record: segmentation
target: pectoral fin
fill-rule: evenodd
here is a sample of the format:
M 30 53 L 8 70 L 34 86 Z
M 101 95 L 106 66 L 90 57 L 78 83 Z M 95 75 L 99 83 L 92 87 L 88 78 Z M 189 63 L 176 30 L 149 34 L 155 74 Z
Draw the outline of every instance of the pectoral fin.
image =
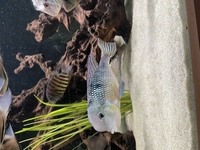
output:
M 119 82 L 120 82 L 121 70 L 120 64 L 121 66 L 120 62 L 119 57 L 117 54 L 116 56 L 113 56 L 115 57 L 111 60 L 110 67 L 116 77 L 118 81 Z
M 121 98 L 124 92 L 124 88 L 125 84 L 123 81 L 120 83 L 119 91 L 120 97 Z
M 117 52 L 113 58 L 112 58 L 110 63 L 110 67 L 118 80 L 119 84 L 121 83 L 121 63 L 122 55 L 126 47 L 127 46 L 123 45 L 119 47 L 117 47 Z

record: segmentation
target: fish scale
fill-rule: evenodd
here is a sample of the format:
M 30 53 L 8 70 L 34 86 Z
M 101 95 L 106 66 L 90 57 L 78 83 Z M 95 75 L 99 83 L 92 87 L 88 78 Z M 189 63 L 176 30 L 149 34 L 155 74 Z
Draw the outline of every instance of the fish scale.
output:
M 116 80 L 117 82 L 116 78 L 113 73 L 109 66 L 109 58 L 106 56 L 102 56 L 102 58 L 99 64 L 99 67 L 97 72 L 95 72 L 93 79 L 93 81 L 91 85 L 91 90 L 97 89 L 99 84 L 103 86 L 101 86 L 102 90 L 100 90 L 102 96 L 103 94 L 103 97 L 100 96 L 101 98 L 106 99 L 112 95 L 114 95 L 111 97 L 115 97 L 116 93 L 113 93 L 109 92 L 111 89 L 114 83 L 114 86 L 118 86 Z
M 119 87 L 118 82 L 109 65 L 110 59 L 114 54 L 109 55 L 108 53 L 112 53 L 113 52 L 108 52 L 104 54 L 103 53 L 99 64 L 98 68 L 97 66 L 97 70 L 94 74 L 92 82 L 89 89 L 90 90 L 95 92 L 95 97 L 90 99 L 95 99 L 95 98 L 103 100 L 116 99 L 120 96 L 118 95 L 117 91 L 119 90 L 112 90 L 112 88 L 116 88 Z M 111 47 L 108 46 L 104 43 L 102 43 L 104 47 L 107 47 L 108 49 L 108 51 L 112 51 Z M 110 91 L 114 91 L 115 92 L 110 92 Z M 115 53 L 115 49 L 113 53 Z M 98 86 L 101 85 L 100 87 Z

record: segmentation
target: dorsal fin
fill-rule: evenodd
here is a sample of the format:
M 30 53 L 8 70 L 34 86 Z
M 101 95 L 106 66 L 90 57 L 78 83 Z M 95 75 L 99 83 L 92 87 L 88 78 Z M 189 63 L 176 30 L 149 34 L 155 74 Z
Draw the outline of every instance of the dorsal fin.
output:
M 91 52 L 89 56 L 88 55 L 87 68 L 87 86 L 89 89 L 92 80 L 95 72 L 98 66 L 98 64 L 92 52 Z

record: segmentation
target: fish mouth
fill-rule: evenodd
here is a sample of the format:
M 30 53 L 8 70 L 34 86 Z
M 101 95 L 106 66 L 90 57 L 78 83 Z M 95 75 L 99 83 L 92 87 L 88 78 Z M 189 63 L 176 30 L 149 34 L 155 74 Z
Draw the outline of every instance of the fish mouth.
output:
M 119 108 L 113 104 L 108 104 L 106 105 L 94 107 L 92 104 L 89 108 L 88 106 L 88 118 L 90 122 L 96 131 L 101 132 L 108 131 L 106 132 L 111 132 L 112 134 L 119 131 L 121 124 L 121 114 Z
M 118 130 L 116 128 L 112 128 L 111 130 L 111 134 L 113 134 Z

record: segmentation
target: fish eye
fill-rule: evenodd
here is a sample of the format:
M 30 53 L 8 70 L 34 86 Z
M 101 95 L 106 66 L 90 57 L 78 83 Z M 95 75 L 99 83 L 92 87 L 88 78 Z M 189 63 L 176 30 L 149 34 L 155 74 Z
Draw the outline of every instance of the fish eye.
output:
M 49 3 L 44 3 L 44 7 L 46 8 L 49 7 Z
M 101 113 L 98 114 L 99 119 L 101 119 L 101 121 L 104 117 L 105 116 Z

